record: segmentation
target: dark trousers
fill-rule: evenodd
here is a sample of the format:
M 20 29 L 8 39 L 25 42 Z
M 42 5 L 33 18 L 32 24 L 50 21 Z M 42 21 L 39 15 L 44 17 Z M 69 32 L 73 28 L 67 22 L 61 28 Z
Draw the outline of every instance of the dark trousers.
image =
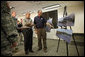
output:
M 38 45 L 39 49 L 42 49 L 42 39 L 43 41 L 43 49 L 46 50 L 47 49 L 46 38 L 46 30 L 43 28 L 39 28 L 41 29 L 37 29 L 38 42 Z
M 32 42 L 33 38 L 32 40 L 33 36 L 33 32 L 32 29 L 23 29 L 24 41 L 24 46 L 25 50 L 24 48 L 25 52 L 29 50 L 30 52 L 32 49 Z

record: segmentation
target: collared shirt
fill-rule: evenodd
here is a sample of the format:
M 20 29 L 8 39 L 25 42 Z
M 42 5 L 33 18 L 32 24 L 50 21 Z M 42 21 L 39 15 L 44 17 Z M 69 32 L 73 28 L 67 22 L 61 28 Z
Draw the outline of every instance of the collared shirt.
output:
M 30 23 L 32 23 L 32 19 L 23 19 L 23 24 L 22 22 L 23 28 L 33 28 L 25 25 L 27 24 Z
M 34 23 L 36 26 L 36 28 L 44 28 L 47 21 L 46 22 L 46 18 L 45 20 L 42 16 L 38 17 L 40 16 L 36 16 L 34 19 Z

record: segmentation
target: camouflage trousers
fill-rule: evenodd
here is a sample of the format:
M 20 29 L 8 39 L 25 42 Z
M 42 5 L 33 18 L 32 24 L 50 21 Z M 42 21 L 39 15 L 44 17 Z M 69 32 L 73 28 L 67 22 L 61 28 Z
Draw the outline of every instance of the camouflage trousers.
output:
M 12 56 L 12 49 L 10 45 L 8 45 L 3 48 L 1 48 L 1 55 L 4 56 Z

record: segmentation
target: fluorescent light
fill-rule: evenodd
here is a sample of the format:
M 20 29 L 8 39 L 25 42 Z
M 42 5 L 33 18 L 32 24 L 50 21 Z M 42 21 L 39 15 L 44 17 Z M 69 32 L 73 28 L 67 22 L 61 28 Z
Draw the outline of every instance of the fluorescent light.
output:
M 51 9 L 56 8 L 61 6 L 59 4 L 55 4 L 53 5 L 48 6 L 41 8 L 44 9 Z

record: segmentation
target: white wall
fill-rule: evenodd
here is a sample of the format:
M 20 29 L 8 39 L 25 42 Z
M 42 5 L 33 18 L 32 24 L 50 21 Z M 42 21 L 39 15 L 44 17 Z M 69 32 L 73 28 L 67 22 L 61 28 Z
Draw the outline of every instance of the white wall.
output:
M 72 13 L 75 13 L 75 23 L 73 27 L 72 25 L 73 33 L 84 33 L 84 4 L 80 5 L 76 5 L 67 7 L 67 11 L 68 15 Z M 47 33 L 47 39 L 58 39 L 58 37 L 56 35 L 56 29 L 52 29 L 50 33 Z M 63 17 L 63 13 L 64 9 L 63 8 L 59 8 L 61 9 L 58 9 L 58 18 Z M 33 13 L 32 12 L 31 17 L 34 22 L 34 17 L 37 16 L 37 12 Z M 36 36 L 34 31 L 33 37 L 37 37 Z M 26 16 L 20 16 L 22 17 L 18 17 L 20 18 L 24 18 Z
M 32 20 L 33 21 L 34 21 L 34 17 L 37 16 L 37 12 L 33 13 L 30 15 L 30 17 Z M 25 15 L 20 16 L 16 17 L 18 18 L 18 20 L 26 18 L 25 17 Z

